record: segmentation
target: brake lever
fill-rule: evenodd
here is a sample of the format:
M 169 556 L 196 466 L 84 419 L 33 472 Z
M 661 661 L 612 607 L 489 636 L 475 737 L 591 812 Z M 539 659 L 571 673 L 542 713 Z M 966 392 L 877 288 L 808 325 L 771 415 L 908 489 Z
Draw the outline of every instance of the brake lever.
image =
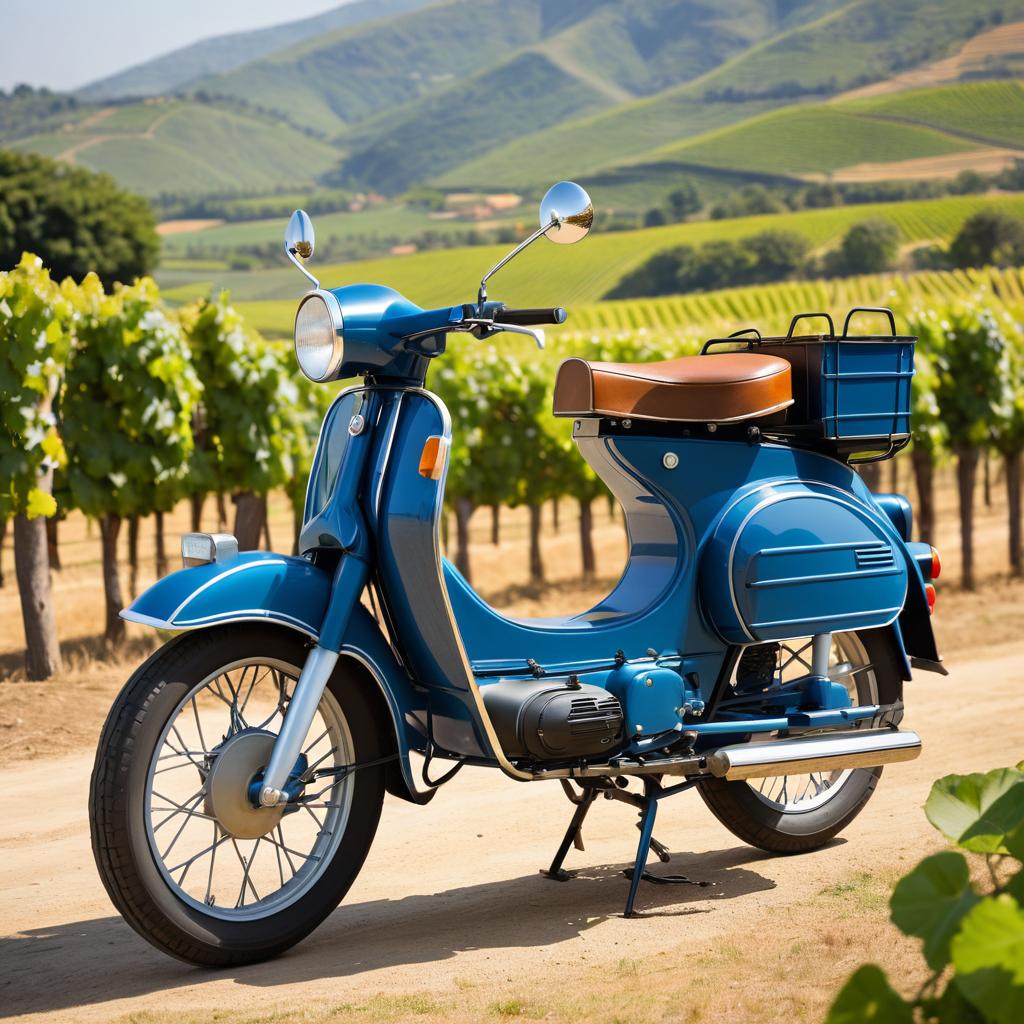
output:
M 505 324 L 497 322 L 492 324 L 492 329 L 499 331 L 503 331 L 520 334 L 532 337 L 536 342 L 538 349 L 544 350 L 545 344 L 545 335 L 543 331 L 519 325 Z

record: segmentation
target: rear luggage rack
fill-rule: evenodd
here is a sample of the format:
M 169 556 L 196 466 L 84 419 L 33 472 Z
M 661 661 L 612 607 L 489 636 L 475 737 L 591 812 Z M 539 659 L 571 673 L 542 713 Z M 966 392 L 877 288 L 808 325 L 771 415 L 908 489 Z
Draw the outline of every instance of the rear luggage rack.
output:
M 894 313 L 887 307 L 853 307 L 846 316 L 841 336 L 837 334 L 831 315 L 822 312 L 800 313 L 792 318 L 786 337 L 763 337 L 756 328 L 743 328 L 726 338 L 710 339 L 701 349 L 702 356 L 718 346 L 729 345 L 735 350 L 771 354 L 785 359 L 791 364 L 794 401 L 783 424 L 762 427 L 761 433 L 765 438 L 821 450 L 855 464 L 889 459 L 909 444 L 911 436 L 911 385 L 916 337 L 897 335 Z M 851 335 L 849 322 L 860 312 L 887 316 L 890 334 Z M 797 335 L 793 333 L 801 320 L 821 318 L 828 323 L 828 333 Z

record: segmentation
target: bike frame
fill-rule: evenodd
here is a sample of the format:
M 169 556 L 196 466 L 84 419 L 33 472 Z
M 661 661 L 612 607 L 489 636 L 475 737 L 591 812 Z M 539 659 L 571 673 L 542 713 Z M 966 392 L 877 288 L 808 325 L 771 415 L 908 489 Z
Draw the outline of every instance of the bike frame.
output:
M 917 547 L 904 539 L 906 502 L 872 494 L 853 470 L 837 459 L 792 447 L 604 419 L 580 419 L 575 424 L 576 443 L 622 504 L 630 546 L 624 574 L 609 595 L 587 612 L 548 620 L 515 620 L 489 607 L 441 555 L 440 528 L 452 422 L 440 398 L 416 383 L 369 381 L 339 394 L 325 418 L 310 477 L 299 557 L 253 552 L 175 572 L 155 584 L 122 613 L 126 619 L 170 630 L 198 629 L 235 621 L 264 620 L 306 634 L 312 645 L 263 780 L 262 803 L 287 800 L 286 783 L 327 681 L 341 658 L 352 659 L 379 688 L 389 709 L 403 784 L 397 794 L 421 803 L 426 796 L 414 777 L 410 752 L 496 767 L 519 781 L 651 772 L 646 758 L 681 721 L 664 722 L 663 685 L 685 686 L 683 696 L 702 718 L 684 725 L 699 751 L 734 737 L 789 728 L 826 728 L 885 723 L 886 707 L 845 708 L 824 692 L 819 709 L 772 717 L 721 718 L 717 707 L 742 648 L 747 644 L 853 629 L 888 629 L 909 679 L 911 656 L 926 666 L 937 664 Z M 482 691 L 500 680 L 530 680 L 541 675 L 574 677 L 629 692 L 634 738 L 612 763 L 532 769 L 507 758 L 486 709 Z M 380 601 L 378 622 L 359 600 L 367 589 Z M 867 553 L 851 574 L 846 563 L 851 543 Z M 797 530 L 801 544 L 772 545 L 771 536 Z M 749 579 L 751 564 L 778 566 Z

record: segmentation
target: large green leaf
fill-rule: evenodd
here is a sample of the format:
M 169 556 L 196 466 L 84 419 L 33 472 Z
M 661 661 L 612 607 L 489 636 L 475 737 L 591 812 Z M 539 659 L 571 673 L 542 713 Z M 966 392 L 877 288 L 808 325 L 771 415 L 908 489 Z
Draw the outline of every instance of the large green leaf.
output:
M 968 1000 L 995 1024 L 1017 1024 L 1024 1019 L 1024 913 L 1017 901 L 1007 895 L 983 900 L 965 916 L 960 931 L 952 940 L 952 960 L 957 972 L 955 982 Z
M 1005 845 L 1007 852 L 1017 860 L 1024 862 L 1024 821 L 1021 824 L 1006 836 Z
M 890 903 L 892 920 L 904 933 L 924 940 L 923 952 L 932 970 L 941 970 L 950 960 L 950 943 L 964 917 L 979 900 L 970 883 L 968 864 L 961 853 L 945 850 L 925 859 L 896 885 Z
M 861 967 L 853 974 L 838 994 L 826 1019 L 826 1024 L 871 1024 L 913 1024 L 912 1007 L 889 984 L 884 971 L 876 965 L 869 964 Z
M 966 849 L 980 853 L 1006 853 L 1005 837 L 1024 822 L 1024 773 L 1015 768 L 1002 768 L 983 774 L 979 773 L 963 776 L 951 775 L 938 780 L 933 786 L 925 806 L 927 818 L 950 839 Z
M 940 1024 L 987 1024 L 987 1018 L 982 1015 L 973 1004 L 968 1001 L 956 984 L 951 982 L 936 996 L 922 1000 L 923 1020 L 929 1022 L 940 1022 Z

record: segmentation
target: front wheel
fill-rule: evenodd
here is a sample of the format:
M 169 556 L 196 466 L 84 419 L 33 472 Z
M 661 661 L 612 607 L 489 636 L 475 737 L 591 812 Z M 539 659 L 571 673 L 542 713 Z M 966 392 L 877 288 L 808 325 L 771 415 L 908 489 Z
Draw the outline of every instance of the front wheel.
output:
M 304 938 L 336 907 L 358 874 L 373 839 L 383 803 L 384 769 L 373 764 L 348 774 L 345 767 L 380 760 L 383 750 L 374 711 L 357 678 L 347 678 L 340 665 L 325 691 L 296 769 L 305 784 L 297 803 L 271 808 L 253 806 L 247 789 L 267 762 L 307 652 L 302 638 L 287 631 L 244 624 L 184 634 L 161 649 L 131 677 L 110 712 L 100 740 L 90 790 L 92 844 L 100 875 L 115 906 L 135 930 L 160 950 L 189 963 L 225 967 L 273 957 Z
M 772 853 L 800 853 L 820 848 L 850 823 L 868 802 L 883 772 L 880 767 L 849 769 L 737 781 L 714 778 L 700 782 L 697 788 L 706 805 L 723 825 L 744 842 Z M 885 630 L 835 634 L 830 655 L 829 676 L 846 684 L 853 705 L 894 703 L 900 697 L 902 676 L 894 647 Z M 810 670 L 810 640 L 785 642 L 780 649 L 776 679 L 785 682 Z

